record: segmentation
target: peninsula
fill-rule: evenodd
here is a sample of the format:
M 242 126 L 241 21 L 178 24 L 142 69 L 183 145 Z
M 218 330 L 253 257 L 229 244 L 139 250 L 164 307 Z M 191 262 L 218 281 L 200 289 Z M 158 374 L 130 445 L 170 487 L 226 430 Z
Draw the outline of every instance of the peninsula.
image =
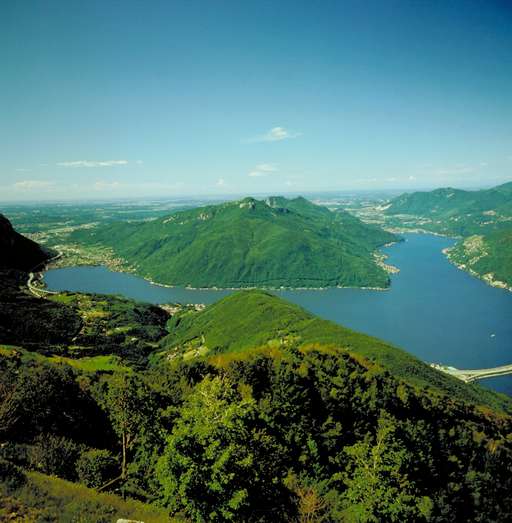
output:
M 160 284 L 187 286 L 197 288 L 281 288 L 319 288 L 339 286 L 384 288 L 389 286 L 389 274 L 374 256 L 375 250 L 387 243 L 398 241 L 398 237 L 375 226 L 366 224 L 344 211 L 332 212 L 301 197 L 290 199 L 279 197 L 270 197 L 264 200 L 250 198 L 178 212 L 152 221 L 129 223 L 125 222 L 74 231 L 71 240 L 90 246 L 108 247 L 136 273 Z

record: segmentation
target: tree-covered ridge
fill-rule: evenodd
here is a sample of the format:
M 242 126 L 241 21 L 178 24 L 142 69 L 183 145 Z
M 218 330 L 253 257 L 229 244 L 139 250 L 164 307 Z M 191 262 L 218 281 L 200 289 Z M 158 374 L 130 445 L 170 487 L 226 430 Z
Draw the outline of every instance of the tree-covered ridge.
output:
M 292 346 L 262 349 L 212 357 L 209 363 L 181 363 L 178 368 L 195 376 L 190 394 L 178 410 L 157 469 L 165 502 L 182 510 L 194 520 L 291 521 L 506 521 L 510 514 L 506 500 L 491 501 L 499 490 L 508 500 L 510 479 L 505 462 L 510 461 L 509 419 L 492 419 L 445 397 L 441 399 L 417 391 L 393 378 L 379 367 L 358 360 L 347 352 L 320 345 L 301 350 Z
M 317 317 L 298 306 L 265 291 L 242 291 L 226 297 L 202 311 L 186 310 L 174 315 L 168 322 L 169 335 L 162 340 L 163 351 L 156 352 L 152 360 L 159 365 L 163 361 L 186 360 L 201 356 L 212 357 L 217 354 L 236 353 L 262 346 L 273 348 L 292 346 L 305 347 L 315 343 L 347 350 L 374 362 L 396 377 L 416 387 L 429 389 L 435 393 L 446 394 L 459 400 L 512 412 L 512 403 L 508 397 L 488 390 L 476 385 L 468 385 L 455 378 L 437 371 L 410 354 L 383 341 Z
M 281 197 L 271 197 L 262 202 L 249 197 L 243 200 L 178 212 L 169 216 L 145 223 L 119 223 L 90 230 L 76 231 L 72 236 L 73 241 L 109 246 L 138 273 L 160 283 L 198 287 L 303 287 L 358 286 L 385 287 L 389 285 L 389 278 L 386 272 L 374 262 L 373 252 L 381 245 L 397 240 L 397 237 L 376 227 L 367 225 L 345 212 L 333 213 L 302 198 L 288 200 Z
M 131 517 L 150 522 L 175 521 L 313 522 L 320 521 L 394 522 L 509 521 L 512 516 L 512 425 L 509 399 L 459 382 L 432 369 L 407 354 L 380 341 L 316 318 L 302 309 L 264 291 L 241 291 L 198 313 L 185 307 L 171 317 L 159 308 L 109 296 L 62 293 L 43 298 L 31 296 L 25 284 L 28 274 L 7 268 L 0 273 L 2 313 L 0 335 L 0 519 L 17 517 L 27 521 L 105 521 Z M 21 326 L 25 315 L 30 315 L 30 329 Z
M 506 230 L 494 232 L 486 235 L 474 235 L 458 242 L 454 248 L 450 249 L 448 255 L 450 260 L 462 268 L 483 279 L 494 286 L 506 286 L 512 289 L 512 228 Z
M 506 229 L 512 227 L 512 182 L 504 184 L 487 190 L 469 191 L 451 188 L 442 188 L 427 192 L 406 193 L 392 200 L 389 206 L 385 211 L 386 215 L 416 217 L 416 223 L 412 220 L 411 225 L 427 230 L 445 234 L 463 236 L 474 234 L 481 234 L 487 231 Z
M 168 322 L 168 338 L 162 338 L 151 365 L 145 368 L 142 347 L 140 361 L 122 354 L 112 345 L 103 345 L 103 355 L 90 357 L 85 350 L 62 355 L 62 344 L 27 345 L 33 349 L 26 351 L 22 334 L 16 347 L 3 346 L 0 352 L 0 497 L 2 504 L 51 518 L 61 510 L 70 517 L 88 509 L 97 517 L 109 517 L 105 499 L 27 471 L 49 474 L 99 490 L 118 493 L 162 506 L 173 515 L 189 521 L 450 521 L 461 518 L 470 521 L 507 521 L 510 490 L 510 417 L 492 412 L 500 407 L 498 396 L 450 379 L 386 344 L 318 319 L 294 305 L 263 291 L 244 291 L 198 313 L 185 309 Z M 131 322 L 140 304 L 117 303 L 115 298 L 94 295 L 87 301 L 92 332 L 103 332 L 109 319 L 102 312 L 102 301 L 121 308 L 121 317 Z M 116 500 L 112 514 L 146 514 L 149 521 L 161 521 L 157 508 L 128 506 Z M 80 305 L 88 295 L 62 294 L 52 298 L 55 303 L 81 318 Z M 162 360 L 160 352 L 172 342 L 181 342 L 182 352 L 193 355 Z M 198 342 L 215 349 L 195 352 Z M 48 300 L 34 298 L 43 309 Z M 106 353 L 119 358 L 115 366 Z
M 410 386 L 364 358 L 331 345 L 317 344 L 301 348 L 292 342 L 285 346 L 270 346 L 182 361 L 144 372 L 83 372 L 65 364 L 25 362 L 13 356 L 0 358 L 0 442 L 0 499 L 13 505 L 46 510 L 46 517 L 58 516 L 53 507 L 63 505 L 71 486 L 61 484 L 61 495 L 54 488 L 47 506 L 40 500 L 51 483 L 38 475 L 21 473 L 15 467 L 53 475 L 97 489 L 117 492 L 158 504 L 174 515 L 188 521 L 391 521 L 509 521 L 510 510 L 512 450 L 510 418 L 479 410 L 446 395 L 440 396 Z M 71 518 L 87 507 L 106 518 L 104 501 L 76 488 L 72 505 L 64 508 Z M 156 509 L 138 507 L 152 521 L 159 520 Z
M 21 235 L 14 230 L 10 222 L 4 215 L 0 213 L 0 269 L 10 268 L 25 271 L 29 271 L 40 265 L 56 253 L 42 247 L 38 244 Z

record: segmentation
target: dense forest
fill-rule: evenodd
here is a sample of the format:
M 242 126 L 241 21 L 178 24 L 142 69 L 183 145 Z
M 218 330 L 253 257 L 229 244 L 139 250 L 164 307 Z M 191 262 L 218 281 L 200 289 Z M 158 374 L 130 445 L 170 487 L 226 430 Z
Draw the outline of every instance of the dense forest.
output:
M 67 521 L 81 520 L 108 522 L 123 516 L 150 522 L 173 521 L 397 521 L 510 521 L 511 513 L 512 400 L 438 372 L 412 356 L 381 341 L 318 318 L 266 291 L 240 291 L 200 311 L 188 306 L 158 307 L 111 296 L 59 293 L 42 298 L 32 295 L 26 285 L 27 273 L 4 267 L 0 276 L 5 291 L 0 300 L 0 520 Z
M 264 201 L 247 198 L 243 200 L 178 212 L 162 218 L 145 222 L 122 222 L 96 228 L 75 231 L 69 239 L 83 245 L 108 246 L 137 273 L 160 283 L 184 286 L 237 288 L 246 287 L 313 287 L 348 286 L 388 287 L 390 277 L 375 261 L 373 253 L 381 245 L 398 240 L 397 236 L 365 223 L 343 211 L 335 213 L 301 198 L 289 200 L 281 197 L 271 197 Z

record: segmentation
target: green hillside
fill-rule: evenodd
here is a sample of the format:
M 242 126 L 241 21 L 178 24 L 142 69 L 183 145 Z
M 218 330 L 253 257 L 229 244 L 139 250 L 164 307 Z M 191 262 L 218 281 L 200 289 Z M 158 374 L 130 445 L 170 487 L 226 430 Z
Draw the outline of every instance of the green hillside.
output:
M 238 201 L 179 212 L 163 218 L 143 223 L 120 223 L 90 230 L 77 231 L 72 236 L 73 240 L 91 245 L 108 245 L 138 273 L 160 283 L 198 287 L 302 287 L 357 286 L 385 287 L 390 284 L 388 274 L 374 262 L 373 253 L 380 245 L 397 240 L 396 236 L 369 225 L 346 213 L 333 213 L 302 198 L 290 200 L 280 197 L 273 197 L 263 201 L 248 198 Z
M 450 188 L 443 188 L 428 192 L 422 192 L 406 193 L 392 200 L 389 207 L 385 211 L 387 215 L 404 215 L 418 218 L 417 223 L 421 228 L 435 232 L 464 236 L 512 227 L 512 182 L 510 182 L 487 190 L 469 191 Z
M 0 342 L 0 519 L 8 521 L 80 521 L 109 522 L 126 517 L 148 522 L 172 521 L 282 523 L 292 521 L 388 521 L 392 522 L 511 521 L 512 463 L 512 403 L 510 398 L 462 382 L 438 372 L 408 354 L 381 341 L 318 318 L 266 291 L 240 291 L 198 313 L 190 306 L 166 310 L 117 297 L 74 293 L 53 294 L 46 298 L 32 296 L 24 283 L 28 274 L 8 268 L 0 272 L 1 293 Z
M 8 268 L 29 271 L 36 267 L 55 254 L 16 232 L 9 221 L 4 215 L 0 214 L 0 268 Z
M 471 236 L 457 243 L 455 247 L 448 252 L 449 259 L 462 268 L 496 286 L 501 286 L 505 285 L 512 289 L 512 228 L 510 229 L 491 233 L 484 236 L 478 235 Z
M 407 354 L 377 340 L 318 319 L 299 308 L 263 291 L 242 291 L 197 314 L 185 309 L 168 323 L 169 334 L 155 351 L 153 365 L 146 369 L 135 367 L 127 360 L 115 367 L 96 357 L 97 367 L 83 353 L 61 358 L 59 346 L 38 354 L 19 347 L 0 347 L 0 516 L 16 514 L 26 521 L 75 521 L 87 513 L 87 521 L 114 521 L 119 517 L 131 517 L 145 521 L 165 521 L 168 513 L 177 520 L 271 522 L 306 521 L 507 521 L 510 516 L 512 448 L 509 438 L 512 421 L 499 407 L 510 409 L 510 400 L 440 374 Z M 63 295 L 62 307 L 74 307 L 70 295 Z M 203 352 L 200 345 L 213 348 Z
M 412 385 L 447 394 L 454 398 L 505 410 L 512 413 L 512 402 L 508 397 L 495 393 L 476 385 L 466 385 L 459 380 L 436 371 L 410 354 L 377 339 L 319 318 L 301 308 L 267 292 L 254 290 L 240 292 L 227 297 L 199 312 L 187 311 L 174 316 L 169 322 L 169 335 L 162 341 L 166 351 L 158 353 L 160 359 L 164 356 L 169 360 L 238 352 L 259 346 L 279 347 L 292 345 L 303 346 L 319 344 L 345 349 L 381 365 L 386 371 Z
M 512 287 L 512 182 L 486 190 L 466 191 L 449 188 L 438 189 L 430 192 L 418 192 L 402 195 L 392 200 L 386 211 L 388 226 L 398 226 L 402 228 L 419 229 L 463 238 L 448 253 L 448 258 L 460 268 L 467 271 L 492 285 L 500 287 Z
M 28 523 L 68 521 L 101 522 L 115 521 L 119 518 L 138 520 L 147 523 L 166 523 L 182 521 L 175 519 L 170 519 L 168 513 L 163 509 L 133 500 L 124 500 L 117 495 L 100 493 L 85 486 L 35 472 L 26 472 L 0 459 L 0 521 L 21 521 Z

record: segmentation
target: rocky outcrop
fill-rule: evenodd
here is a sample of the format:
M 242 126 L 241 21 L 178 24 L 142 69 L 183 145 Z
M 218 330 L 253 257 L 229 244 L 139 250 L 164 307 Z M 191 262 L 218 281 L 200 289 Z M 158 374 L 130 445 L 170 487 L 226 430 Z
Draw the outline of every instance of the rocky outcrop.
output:
M 15 269 L 25 271 L 31 271 L 55 254 L 51 251 L 46 249 L 35 242 L 23 236 L 15 231 L 10 222 L 4 215 L 0 214 L 0 268 L 7 269 Z

